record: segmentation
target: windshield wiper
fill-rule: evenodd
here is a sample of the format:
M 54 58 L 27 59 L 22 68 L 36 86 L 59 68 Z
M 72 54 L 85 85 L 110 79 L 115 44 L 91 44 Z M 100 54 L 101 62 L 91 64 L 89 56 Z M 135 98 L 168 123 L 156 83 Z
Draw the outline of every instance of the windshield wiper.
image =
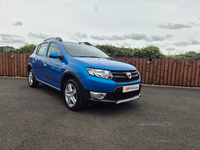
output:
M 88 57 L 96 58 L 100 58 L 102 57 L 93 56 L 89 56 Z
M 112 59 L 112 57 L 104 57 L 107 59 Z
M 96 58 L 100 58 L 102 57 L 92 56 L 74 56 L 77 57 L 89 57 Z

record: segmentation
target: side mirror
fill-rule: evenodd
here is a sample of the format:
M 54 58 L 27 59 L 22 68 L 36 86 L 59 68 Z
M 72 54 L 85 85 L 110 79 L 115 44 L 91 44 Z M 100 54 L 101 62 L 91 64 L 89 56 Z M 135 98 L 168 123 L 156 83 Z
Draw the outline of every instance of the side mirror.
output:
M 62 59 L 64 57 L 57 54 L 59 53 L 55 52 L 51 52 L 49 56 L 51 58 L 57 58 Z

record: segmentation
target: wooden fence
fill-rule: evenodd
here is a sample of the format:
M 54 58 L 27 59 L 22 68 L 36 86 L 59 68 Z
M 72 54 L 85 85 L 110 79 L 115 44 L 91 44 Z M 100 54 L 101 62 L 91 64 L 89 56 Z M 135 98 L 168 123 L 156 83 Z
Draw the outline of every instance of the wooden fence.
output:
M 27 71 L 27 67 L 29 60 L 29 58 L 30 54 L 11 53 L 0 53 L 0 75 L 3 76 L 20 76 L 24 77 L 28 75 Z
M 132 64 L 133 65 L 138 69 L 142 78 L 142 83 L 148 84 L 165 85 L 187 86 L 196 87 L 200 87 L 200 60 L 192 60 L 164 59 L 153 59 L 148 64 L 148 59 L 144 58 L 115 58 L 115 59 Z M 21 77 L 27 76 L 27 67 L 29 60 L 29 58 L 30 54 L 5 53 L 0 53 L 0 75 L 3 76 L 23 76 Z
M 200 87 L 200 60 L 183 60 L 185 59 L 180 60 L 176 59 L 151 59 L 153 60 L 148 62 L 149 59 L 143 58 L 115 58 L 115 59 L 132 64 L 133 65 L 138 69 L 142 78 L 142 83 L 148 84 L 165 85 L 186 86 L 196 87 Z

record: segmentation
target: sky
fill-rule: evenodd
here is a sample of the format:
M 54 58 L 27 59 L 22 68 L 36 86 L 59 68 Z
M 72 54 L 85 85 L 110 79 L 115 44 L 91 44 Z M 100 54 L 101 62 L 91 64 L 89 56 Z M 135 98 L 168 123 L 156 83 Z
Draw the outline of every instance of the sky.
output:
M 67 33 L 68 30 L 75 38 L 82 42 L 88 41 L 92 44 L 107 44 L 119 47 L 125 46 L 123 47 L 140 48 L 150 46 L 157 46 L 163 54 L 184 54 L 185 52 L 192 51 L 200 53 L 200 0 L 119 0 L 41 0 L 0 0 L 0 46 L 12 46 L 16 48 L 20 48 L 26 44 L 35 44 L 37 45 L 45 39 L 52 37 L 60 37 L 65 41 L 70 41 L 77 42 L 74 38 Z

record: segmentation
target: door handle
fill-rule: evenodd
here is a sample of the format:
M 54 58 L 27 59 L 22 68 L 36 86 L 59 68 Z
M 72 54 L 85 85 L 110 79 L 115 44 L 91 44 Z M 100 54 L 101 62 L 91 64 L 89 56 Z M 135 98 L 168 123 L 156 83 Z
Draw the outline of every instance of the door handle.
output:
M 42 62 L 44 63 L 44 66 L 46 66 L 46 62 Z

